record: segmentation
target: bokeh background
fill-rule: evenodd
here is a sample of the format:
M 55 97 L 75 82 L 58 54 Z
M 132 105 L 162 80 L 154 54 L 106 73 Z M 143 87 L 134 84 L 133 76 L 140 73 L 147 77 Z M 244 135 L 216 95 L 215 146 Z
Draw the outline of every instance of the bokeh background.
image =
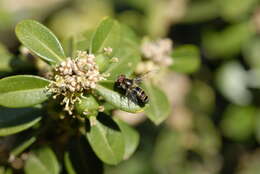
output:
M 172 112 L 168 119 L 160 125 L 156 126 L 148 120 L 142 117 L 133 117 L 128 121 L 135 126 L 141 135 L 141 142 L 136 153 L 129 159 L 116 166 L 105 166 L 105 174 L 260 174 L 260 113 L 259 109 L 260 99 L 260 0 L 254 0 L 0 0 L 0 57 L 7 57 L 0 60 L 0 73 L 2 78 L 11 73 L 26 73 L 35 71 L 28 62 L 27 67 L 20 67 L 18 62 L 14 61 L 10 67 L 9 60 L 14 55 L 18 55 L 20 44 L 15 36 L 14 29 L 16 23 L 23 19 L 30 18 L 39 20 L 47 26 L 62 40 L 80 33 L 84 31 L 93 29 L 104 16 L 111 16 L 132 27 L 139 36 L 147 36 L 154 39 L 169 37 L 173 40 L 174 47 L 185 44 L 192 44 L 198 46 L 201 52 L 201 66 L 199 70 L 190 74 L 168 73 L 163 80 L 164 87 L 172 106 Z M 6 145 L 0 142 L 0 146 Z

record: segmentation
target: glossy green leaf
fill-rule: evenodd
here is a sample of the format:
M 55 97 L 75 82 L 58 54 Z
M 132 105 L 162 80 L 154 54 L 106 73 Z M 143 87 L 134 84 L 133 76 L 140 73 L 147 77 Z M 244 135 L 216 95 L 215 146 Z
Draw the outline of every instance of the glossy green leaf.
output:
M 106 101 L 115 106 L 119 109 L 121 109 L 121 110 L 134 113 L 143 111 L 143 108 L 136 104 L 132 101 L 130 100 L 126 97 L 106 87 L 99 85 L 97 85 L 96 89 L 97 91 Z
M 131 127 L 126 123 L 119 119 L 115 119 L 115 120 L 120 128 L 124 137 L 125 143 L 124 142 L 125 146 L 124 160 L 128 159 L 135 151 L 136 150 L 139 143 L 140 136 L 139 135 L 137 131 Z
M 17 36 L 24 46 L 30 49 L 31 51 L 45 60 L 54 64 L 61 62 L 64 58 L 65 60 L 65 55 L 62 47 L 56 36 L 52 33 L 49 29 L 38 22 L 33 20 L 25 20 L 17 24 L 15 31 Z
M 120 26 L 118 22 L 108 17 L 104 19 L 103 19 L 97 28 L 95 33 L 93 35 L 90 47 L 90 52 L 95 53 L 100 53 L 102 52 L 104 48 L 109 47 L 113 48 L 113 52 L 116 52 L 116 50 L 119 46 L 120 42 Z
M 0 82 L 0 105 L 8 107 L 18 108 L 19 107 L 27 107 L 35 105 L 43 102 L 48 99 L 48 95 L 45 88 L 49 83 L 49 81 L 43 78 L 37 76 L 27 75 L 16 75 L 18 76 L 13 76 L 1 79 Z
M 199 69 L 200 65 L 200 52 L 198 48 L 196 46 L 192 45 L 185 45 L 174 49 L 172 53 L 173 63 L 170 68 L 174 71 L 184 73 L 191 73 Z
M 114 165 L 119 163 L 119 162 L 123 160 L 124 154 L 125 145 L 124 144 L 124 138 L 119 128 L 113 120 L 109 118 L 110 117 L 105 115 L 101 119 L 99 115 L 97 120 L 94 116 L 90 121 L 91 125 L 90 130 L 88 130 L 86 135 L 89 142 L 96 155 L 105 163 Z
M 146 84 L 145 82 L 144 88 L 149 98 L 149 102 L 145 108 L 145 112 L 147 115 L 147 117 L 157 125 L 164 121 L 169 115 L 171 110 L 170 104 L 167 97 L 163 91 L 157 87 L 152 84 L 148 82 Z
M 60 167 L 54 152 L 48 147 L 43 147 L 36 150 L 35 150 L 31 153 L 26 161 L 25 166 L 25 173 L 28 174 L 59 174 L 60 172 Z
M 67 150 L 64 155 L 64 163 L 68 174 L 92 173 L 103 173 L 103 164 L 97 157 L 91 148 L 87 140 L 84 136 L 80 136 L 82 137 L 73 137 L 70 142 Z
M 38 108 L 23 108 L 15 109 L 5 108 L 1 107 L 0 110 L 1 115 L 0 116 L 0 136 L 5 136 L 17 133 L 27 129 L 31 127 L 37 123 L 41 120 L 41 110 Z

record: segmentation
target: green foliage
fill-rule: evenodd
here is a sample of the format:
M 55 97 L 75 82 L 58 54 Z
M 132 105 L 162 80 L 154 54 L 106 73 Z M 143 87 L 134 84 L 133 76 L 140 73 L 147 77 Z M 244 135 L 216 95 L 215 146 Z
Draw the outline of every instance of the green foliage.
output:
M 196 46 L 192 45 L 186 45 L 176 48 L 175 49 L 172 53 L 173 63 L 171 67 L 171 69 L 177 72 L 186 73 L 191 73 L 199 69 L 200 65 L 200 55 L 199 50 Z
M 43 174 L 59 174 L 60 172 L 60 167 L 56 157 L 53 151 L 48 147 L 42 147 L 38 149 L 33 151 L 33 152 L 28 158 L 25 165 L 25 173 L 28 174 L 36 174 L 34 173 Z
M 119 119 L 115 119 L 115 120 L 119 127 L 122 132 L 122 133 L 124 137 L 125 150 L 124 155 L 124 160 L 128 159 L 134 152 L 136 149 L 139 143 L 139 137 L 140 139 L 138 132 L 132 128 L 126 123 L 122 121 Z
M 105 100 L 116 107 L 124 111 L 136 113 L 136 112 L 140 112 L 143 111 L 143 108 L 142 108 L 138 105 L 132 101 L 130 100 L 125 96 L 119 94 L 119 93 L 112 90 L 108 88 L 101 85 L 98 85 L 96 89 L 101 96 L 104 97 Z
M 117 164 L 123 159 L 124 155 L 125 148 L 124 141 L 124 137 L 120 130 L 120 129 L 116 123 L 111 120 L 103 118 L 102 122 L 97 119 L 93 118 L 92 120 L 90 117 L 90 122 L 91 126 L 89 131 L 87 130 L 86 136 L 91 146 L 98 157 L 103 161 L 109 164 L 113 165 Z
M 13 109 L 0 107 L 1 114 L 0 119 L 0 136 L 5 136 L 17 133 L 27 129 L 31 127 L 37 123 L 41 120 L 40 109 L 36 108 L 29 108 Z
M 253 133 L 254 129 L 255 118 L 256 112 L 255 108 L 251 107 L 242 107 L 230 105 L 227 109 L 224 115 L 224 117 L 221 124 L 224 134 L 232 139 L 236 141 L 243 141 L 248 140 Z
M 98 53 L 102 52 L 104 48 L 109 47 L 110 47 L 115 51 L 118 49 L 120 41 L 120 26 L 117 21 L 114 20 L 110 18 L 106 18 L 104 19 L 103 19 L 97 28 L 92 38 L 90 48 L 90 52 L 94 53 Z
M 114 85 L 119 75 L 124 75 L 131 80 L 138 76 L 147 73 L 145 69 L 141 72 L 137 72 L 137 67 L 142 63 L 150 61 L 157 65 L 156 60 L 148 60 L 143 57 L 141 38 L 131 28 L 109 17 L 105 17 L 95 29 L 88 29 L 82 33 L 76 33 L 72 36 L 63 40 L 65 50 L 55 35 L 45 26 L 35 20 L 25 20 L 18 23 L 15 30 L 16 35 L 24 47 L 28 48 L 30 52 L 22 51 L 18 58 L 10 53 L 5 47 L 0 45 L 0 72 L 14 73 L 12 61 L 20 58 L 25 62 L 30 62 L 38 71 L 32 73 L 40 75 L 17 75 L 1 78 L 0 83 L 0 109 L 0 137 L 18 133 L 30 128 L 28 132 L 23 133 L 28 136 L 21 137 L 11 149 L 9 163 L 15 166 L 17 160 L 24 160 L 23 168 L 16 167 L 19 172 L 23 169 L 25 174 L 61 174 L 61 165 L 64 164 L 64 169 L 68 174 L 87 173 L 101 173 L 103 169 L 102 164 L 116 165 L 132 156 L 138 147 L 140 139 L 139 133 L 125 122 L 116 117 L 114 110 L 120 110 L 135 114 L 142 112 L 156 125 L 161 124 L 170 115 L 171 105 L 165 93 L 153 83 L 153 80 L 147 79 L 143 85 L 138 83 L 134 79 L 129 89 L 133 94 L 137 98 L 144 94 L 138 91 L 139 87 L 144 90 L 149 99 L 148 103 L 143 106 L 126 95 L 126 91 L 119 91 Z M 200 65 L 200 56 L 199 49 L 192 45 L 185 45 L 177 48 L 167 57 L 172 57 L 174 64 L 170 66 L 158 65 L 163 70 L 170 69 L 175 72 L 190 73 L 197 71 Z M 83 65 L 86 70 L 90 72 L 92 64 L 95 74 L 83 75 L 79 71 L 79 64 L 69 64 L 64 63 L 67 57 L 71 58 L 74 62 L 79 61 L 77 51 L 87 51 L 83 54 L 94 54 L 94 62 L 87 62 L 87 66 Z M 87 82 L 94 82 L 92 87 L 76 89 L 77 85 Z M 100 75 L 102 81 L 95 81 L 96 74 Z M 112 48 L 112 53 L 106 52 L 107 48 Z M 59 75 L 65 75 L 63 79 L 57 79 Z M 160 8 L 168 4 L 161 3 Z M 5 172 L 4 166 L 0 172 Z M 58 161 L 63 158 L 63 163 Z M 71 68 L 71 72 L 65 71 Z M 37 59 L 41 57 L 44 61 Z M 64 71 L 63 74 L 58 71 Z M 77 77 L 75 81 L 72 80 Z
M 91 96 L 85 96 L 81 98 L 81 102 L 76 104 L 76 109 L 79 114 L 83 114 L 84 112 L 88 113 L 89 117 L 94 116 L 96 116 L 98 113 L 99 104 L 98 103 L 94 97 L 90 95 Z
M 45 60 L 54 64 L 61 62 L 65 57 L 65 55 L 62 47 L 60 43 L 54 34 L 47 28 L 41 24 L 35 21 L 31 20 L 24 20 L 17 25 L 16 30 L 16 34 L 20 41 L 28 48 L 34 53 L 39 56 Z
M 43 78 L 37 76 L 25 75 L 19 75 L 15 76 L 4 78 L 0 80 L 0 105 L 7 107 L 11 107 L 15 108 L 20 107 L 27 107 L 35 105 L 41 103 L 46 100 L 48 99 L 48 95 L 46 91 L 46 87 L 49 83 L 49 81 Z
M 147 114 L 147 117 L 157 125 L 161 123 L 169 116 L 171 109 L 170 104 L 168 100 L 166 95 L 157 87 L 150 83 L 145 83 L 144 87 L 149 97 L 149 103 L 145 109 L 145 113 Z
M 254 32 L 252 24 L 249 22 L 242 22 L 240 23 L 231 25 L 223 30 L 224 31 L 216 31 L 208 30 L 210 31 L 204 33 L 203 40 L 203 46 L 206 50 L 210 57 L 215 58 L 220 58 L 218 57 L 225 58 L 230 58 L 233 56 L 238 54 L 244 44 L 253 36 Z

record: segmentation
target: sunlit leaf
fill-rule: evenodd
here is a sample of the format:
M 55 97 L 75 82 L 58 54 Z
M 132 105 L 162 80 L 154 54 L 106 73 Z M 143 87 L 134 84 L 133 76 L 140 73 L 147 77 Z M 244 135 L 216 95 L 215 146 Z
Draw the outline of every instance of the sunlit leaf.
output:
M 56 36 L 52 33 L 49 29 L 38 22 L 33 20 L 25 20 L 16 25 L 16 34 L 19 39 L 24 45 L 26 47 L 30 49 L 31 51 L 45 60 L 54 64 L 57 63 L 61 62 L 65 57 L 65 55 L 62 47 Z
M 129 158 L 135 151 L 139 143 L 139 137 L 140 139 L 138 132 L 127 124 L 119 119 L 115 119 L 115 120 L 120 128 L 124 137 L 125 143 L 125 149 L 124 158 L 125 160 Z
M 27 75 L 16 75 L 18 76 L 13 76 L 1 79 L 0 82 L 0 105 L 8 107 L 14 107 L 12 108 L 23 107 L 27 107 L 35 105 L 43 102 L 48 99 L 48 95 L 45 88 L 49 83 L 49 81 L 43 78 L 37 76 Z
M 95 33 L 93 35 L 90 47 L 90 52 L 94 53 L 98 53 L 102 52 L 104 48 L 109 47 L 113 48 L 113 51 L 116 52 L 116 50 L 119 46 L 120 42 L 120 26 L 118 22 L 108 17 L 104 19 L 103 19 L 97 28 Z
M 117 57 L 119 61 L 110 65 L 105 72 L 105 73 L 109 73 L 111 75 L 107 78 L 110 80 L 115 80 L 119 75 L 123 74 L 127 76 L 131 75 L 133 72 L 138 63 L 141 59 L 140 55 L 138 51 L 138 50 L 128 47 L 121 47 L 121 49 L 117 52 L 115 56 Z
M 115 106 L 119 109 L 121 109 L 121 110 L 134 113 L 143 111 L 143 108 L 141 107 L 137 104 L 132 101 L 128 98 L 110 89 L 100 85 L 97 85 L 96 89 L 98 92 L 106 101 Z
M 98 116 L 98 119 L 92 120 L 90 119 L 91 126 L 89 131 L 88 129 L 86 135 L 89 142 L 96 155 L 105 163 L 114 165 L 119 163 L 119 162 L 123 160 L 124 154 L 125 145 L 124 144 L 124 137 L 116 123 L 111 119 L 107 116 L 106 115 L 101 118 L 102 117 Z

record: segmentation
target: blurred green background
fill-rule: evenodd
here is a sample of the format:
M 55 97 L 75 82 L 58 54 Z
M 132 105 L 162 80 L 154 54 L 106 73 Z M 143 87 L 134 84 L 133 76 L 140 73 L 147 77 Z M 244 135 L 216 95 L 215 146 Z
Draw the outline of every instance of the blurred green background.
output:
M 81 32 L 92 29 L 105 16 L 111 16 L 133 28 L 140 37 L 147 36 L 154 39 L 168 37 L 172 39 L 175 47 L 184 44 L 192 44 L 198 46 L 201 52 L 201 67 L 197 72 L 187 75 L 176 73 L 168 73 L 163 80 L 165 84 L 164 88 L 172 105 L 172 113 L 164 123 L 158 126 L 153 125 L 150 121 L 144 119 L 132 118 L 132 122 L 141 134 L 141 142 L 136 153 L 129 159 L 117 166 L 105 166 L 105 173 L 110 174 L 253 174 L 260 174 L 260 150 L 259 146 L 260 140 L 260 54 L 260 0 L 0 0 L 0 73 L 1 77 L 14 73 L 34 72 L 29 63 L 27 68 L 20 67 L 19 61 L 14 60 L 12 66 L 8 62 L 19 53 L 19 43 L 15 37 L 14 28 L 18 21 L 28 18 L 37 19 L 46 25 L 63 41 L 72 36 L 79 36 Z

